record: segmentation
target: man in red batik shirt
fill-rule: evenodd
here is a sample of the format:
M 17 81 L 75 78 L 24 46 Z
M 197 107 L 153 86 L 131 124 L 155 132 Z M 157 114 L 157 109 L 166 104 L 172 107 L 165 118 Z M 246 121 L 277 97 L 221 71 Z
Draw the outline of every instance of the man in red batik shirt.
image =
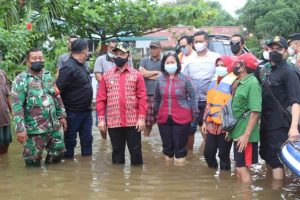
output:
M 113 149 L 112 158 L 112 162 L 115 164 L 121 164 L 125 163 L 125 145 L 127 144 L 131 158 L 131 165 L 138 165 L 143 164 L 143 161 L 141 147 L 141 133 L 145 126 L 145 119 L 147 107 L 147 94 L 144 79 L 141 73 L 131 67 L 128 62 L 128 58 L 130 54 L 130 49 L 128 44 L 120 41 L 113 49 L 114 57 L 113 59 L 116 66 L 104 74 L 101 80 L 96 101 L 96 108 L 99 116 L 98 118 L 99 122 L 98 125 L 101 131 L 105 131 L 107 126 Z M 107 112 L 105 121 L 105 111 Z

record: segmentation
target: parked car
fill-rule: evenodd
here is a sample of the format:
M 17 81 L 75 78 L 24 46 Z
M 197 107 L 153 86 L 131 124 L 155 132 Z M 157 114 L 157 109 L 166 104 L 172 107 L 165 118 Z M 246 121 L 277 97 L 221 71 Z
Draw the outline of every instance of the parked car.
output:
M 233 55 L 231 51 L 230 44 L 231 36 L 223 35 L 209 35 L 208 38 L 208 49 L 213 52 L 219 53 L 221 55 L 226 55 L 231 56 Z M 179 45 L 178 45 L 174 48 L 176 48 L 176 52 L 179 53 Z M 244 52 L 251 52 L 245 47 L 243 48 Z

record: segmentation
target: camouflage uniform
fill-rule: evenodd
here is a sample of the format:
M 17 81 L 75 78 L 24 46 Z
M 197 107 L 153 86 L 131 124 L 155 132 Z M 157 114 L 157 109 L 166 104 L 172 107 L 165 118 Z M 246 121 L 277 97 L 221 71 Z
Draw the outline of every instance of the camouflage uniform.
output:
M 268 62 L 262 65 L 259 65 L 258 69 L 259 71 L 258 77 L 262 85 L 265 84 L 266 80 L 267 80 L 267 76 L 269 76 L 271 71 L 271 64 Z
M 17 76 L 14 81 L 12 87 L 12 101 L 16 133 L 26 131 L 28 135 L 28 139 L 25 143 L 23 157 L 27 166 L 39 166 L 41 162 L 43 149 L 46 148 L 47 152 L 46 163 L 55 162 L 59 162 L 63 156 L 64 150 L 64 145 L 62 133 L 59 131 L 60 127 L 59 119 L 67 116 L 61 99 L 59 95 L 55 95 L 54 80 L 49 72 L 45 71 L 44 70 L 40 76 L 33 76 L 29 71 L 25 71 Z

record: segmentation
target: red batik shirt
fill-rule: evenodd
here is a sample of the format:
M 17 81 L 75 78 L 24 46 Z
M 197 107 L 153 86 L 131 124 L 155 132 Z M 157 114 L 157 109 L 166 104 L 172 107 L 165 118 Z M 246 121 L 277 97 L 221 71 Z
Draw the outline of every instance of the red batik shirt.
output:
M 122 72 L 116 67 L 105 73 L 104 73 L 103 77 L 100 82 L 100 86 L 97 94 L 96 103 L 96 107 L 98 114 L 98 118 L 99 122 L 105 121 L 105 110 L 106 112 L 107 128 L 127 127 L 136 126 L 138 119 L 145 120 L 147 105 L 147 96 L 146 89 L 143 77 L 141 73 L 136 70 L 132 68 L 128 64 Z

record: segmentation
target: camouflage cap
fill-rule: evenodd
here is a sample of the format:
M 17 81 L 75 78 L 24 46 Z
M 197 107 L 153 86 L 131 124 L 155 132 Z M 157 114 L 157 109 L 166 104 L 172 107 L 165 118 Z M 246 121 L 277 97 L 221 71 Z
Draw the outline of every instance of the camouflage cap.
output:
M 112 51 L 122 50 L 120 51 L 126 52 L 124 53 L 130 52 L 130 46 L 125 42 L 118 42 L 114 48 L 113 47 Z

